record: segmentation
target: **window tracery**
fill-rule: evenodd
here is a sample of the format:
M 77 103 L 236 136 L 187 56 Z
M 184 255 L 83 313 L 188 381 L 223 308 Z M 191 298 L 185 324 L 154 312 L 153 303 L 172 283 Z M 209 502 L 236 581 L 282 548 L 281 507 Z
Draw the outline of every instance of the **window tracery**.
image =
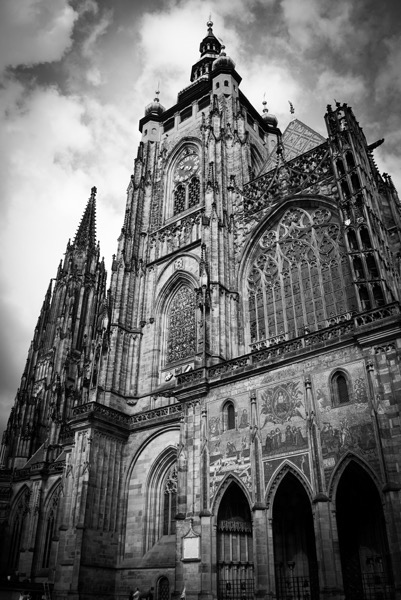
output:
M 355 295 L 349 266 L 339 224 L 328 209 L 324 208 L 309 211 L 299 208 L 290 208 L 284 214 L 276 227 L 269 230 L 260 239 L 258 249 L 251 264 L 247 280 L 248 290 L 251 342 L 264 340 L 273 343 L 325 327 L 329 319 L 355 308 Z
M 173 363 L 185 359 L 194 355 L 196 351 L 196 334 L 195 301 L 195 295 L 193 291 L 189 286 L 183 285 L 178 290 L 174 296 L 169 309 L 168 320 L 167 359 L 167 363 Z
M 173 192 L 173 216 L 177 215 L 188 209 L 196 206 L 200 201 L 200 185 L 199 170 L 200 162 L 199 157 L 196 151 L 187 147 L 180 156 L 175 166 L 173 173 L 173 181 L 174 185 Z
M 167 475 L 164 486 L 164 495 L 163 518 L 163 535 L 170 535 L 175 533 L 176 529 L 176 523 L 175 519 L 177 503 L 177 492 L 178 478 L 176 465 L 174 465 Z

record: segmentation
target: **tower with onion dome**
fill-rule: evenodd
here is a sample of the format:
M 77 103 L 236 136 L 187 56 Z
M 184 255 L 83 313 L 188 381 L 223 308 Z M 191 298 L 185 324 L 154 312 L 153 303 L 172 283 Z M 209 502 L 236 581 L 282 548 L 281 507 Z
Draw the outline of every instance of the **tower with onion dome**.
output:
M 0 515 L 3 525 L 2 569 L 5 575 L 15 571 L 34 594 L 44 582 L 55 600 L 126 599 L 135 588 L 157 600 L 247 600 L 274 598 L 281 600 L 401 599 L 399 568 L 401 542 L 399 457 L 401 449 L 400 286 L 401 206 L 390 177 L 379 173 L 372 152 L 382 141 L 368 143 L 350 107 L 340 103 L 326 112 L 327 139 L 295 118 L 282 133 L 264 101 L 262 112 L 254 108 L 243 92 L 239 73 L 209 21 L 187 84 L 171 108 L 161 105 L 159 89 L 138 124 L 142 137 L 134 164 L 107 295 L 105 273 L 95 238 L 95 192 L 94 188 L 76 235 L 45 298 L 19 392 L 3 441 L 3 469 L 0 473 Z

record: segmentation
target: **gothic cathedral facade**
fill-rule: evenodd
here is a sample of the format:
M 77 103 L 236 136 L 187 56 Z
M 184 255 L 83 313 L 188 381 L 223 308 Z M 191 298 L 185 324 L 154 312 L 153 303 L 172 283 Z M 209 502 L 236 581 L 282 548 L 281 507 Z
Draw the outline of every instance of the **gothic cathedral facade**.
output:
M 401 206 L 390 176 L 378 172 L 372 153 L 378 142 L 369 145 L 351 109 L 345 103 L 326 107 L 327 138 L 323 138 L 295 119 L 283 135 L 266 107 L 260 115 L 240 90 L 241 78 L 209 24 L 200 46 L 200 59 L 192 68 L 190 85 L 179 93 L 175 106 L 165 110 L 157 97 L 140 121 L 141 141 L 127 193 L 126 209 L 108 290 L 96 236 L 96 188 L 92 192 L 78 228 L 44 300 L 20 386 L 2 442 L 0 479 L 1 589 L 7 599 L 22 586 L 40 598 L 41 585 L 54 600 L 127 599 L 131 589 L 152 590 L 156 600 L 185 597 L 189 600 L 319 600 L 401 599 L 401 422 L 401 333 L 400 288 Z

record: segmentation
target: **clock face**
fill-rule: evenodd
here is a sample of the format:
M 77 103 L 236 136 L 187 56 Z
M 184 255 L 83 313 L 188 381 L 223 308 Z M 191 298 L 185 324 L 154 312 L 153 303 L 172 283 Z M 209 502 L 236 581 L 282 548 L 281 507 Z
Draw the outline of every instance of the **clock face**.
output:
M 181 159 L 178 163 L 175 170 L 174 177 L 174 181 L 178 183 L 186 180 L 194 174 L 196 173 L 199 167 L 199 157 L 194 154 L 190 154 Z

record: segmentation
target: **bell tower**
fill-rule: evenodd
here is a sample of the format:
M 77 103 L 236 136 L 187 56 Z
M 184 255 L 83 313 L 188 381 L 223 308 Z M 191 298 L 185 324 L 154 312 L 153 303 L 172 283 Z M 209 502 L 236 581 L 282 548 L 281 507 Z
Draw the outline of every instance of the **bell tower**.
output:
M 104 399 L 118 408 L 123 403 L 135 404 L 140 397 L 150 402 L 153 395 L 169 384 L 178 374 L 237 356 L 242 345 L 242 335 L 238 329 L 238 291 L 235 284 L 234 219 L 244 209 L 233 191 L 232 178 L 241 186 L 259 172 L 268 156 L 270 140 L 280 134 L 275 120 L 257 112 L 240 90 L 241 78 L 235 68 L 235 64 L 213 32 L 213 23 L 208 20 L 206 37 L 200 42 L 200 59 L 192 66 L 189 85 L 178 93 L 177 104 L 166 110 L 157 98 L 147 106 L 139 127 L 142 137 L 127 194 L 126 213 L 112 270 L 111 293 L 112 302 L 111 345 L 105 376 Z

